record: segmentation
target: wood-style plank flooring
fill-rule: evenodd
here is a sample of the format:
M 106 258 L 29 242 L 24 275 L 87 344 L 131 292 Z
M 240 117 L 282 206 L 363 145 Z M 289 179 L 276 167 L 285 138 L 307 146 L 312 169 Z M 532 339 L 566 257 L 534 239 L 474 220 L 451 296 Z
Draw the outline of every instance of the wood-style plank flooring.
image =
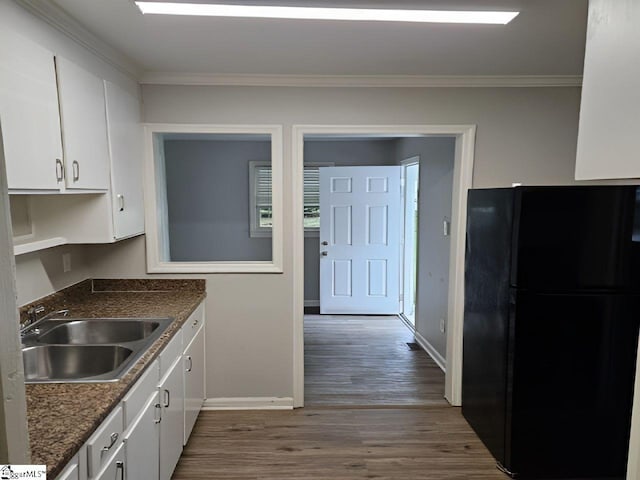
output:
M 381 405 L 448 405 L 444 398 L 444 373 L 423 350 L 410 350 L 406 343 L 415 341 L 413 335 L 397 316 L 354 316 L 306 315 L 305 322 L 305 406 L 354 405 L 364 406 Z
M 443 399 L 444 375 L 423 351 L 410 351 L 405 343 L 414 339 L 400 320 L 390 317 L 337 318 L 306 317 L 305 325 L 306 408 L 292 411 L 210 411 L 202 412 L 173 477 L 177 480 L 212 479 L 237 480 L 350 480 L 363 479 L 398 480 L 507 480 L 496 468 L 495 462 L 461 415 L 459 408 L 451 408 Z

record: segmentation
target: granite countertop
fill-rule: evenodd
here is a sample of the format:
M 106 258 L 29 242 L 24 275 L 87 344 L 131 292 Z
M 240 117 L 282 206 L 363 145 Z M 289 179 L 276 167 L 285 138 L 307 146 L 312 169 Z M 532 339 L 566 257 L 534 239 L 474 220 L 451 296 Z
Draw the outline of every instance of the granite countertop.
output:
M 32 464 L 47 465 L 48 478 L 55 478 L 117 404 L 146 368 L 156 357 L 205 297 L 205 280 L 88 280 L 20 308 L 23 316 L 31 305 L 44 305 L 47 313 L 65 308 L 70 310 L 69 317 L 171 317 L 175 319 L 121 380 L 108 383 L 66 383 L 26 384 L 28 428 L 30 439 Z

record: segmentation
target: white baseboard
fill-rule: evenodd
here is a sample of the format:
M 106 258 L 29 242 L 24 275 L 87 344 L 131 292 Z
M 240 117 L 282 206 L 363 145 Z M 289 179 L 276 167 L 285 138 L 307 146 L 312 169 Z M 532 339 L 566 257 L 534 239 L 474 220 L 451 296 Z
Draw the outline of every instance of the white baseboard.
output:
M 414 337 L 417 342 L 429 355 L 441 369 L 442 371 L 446 373 L 446 360 L 418 331 L 414 331 Z
M 210 398 L 205 400 L 202 410 L 293 410 L 293 397 L 230 397 L 228 398 Z
M 304 300 L 304 306 L 307 307 L 319 307 L 320 305 L 320 301 L 318 300 Z

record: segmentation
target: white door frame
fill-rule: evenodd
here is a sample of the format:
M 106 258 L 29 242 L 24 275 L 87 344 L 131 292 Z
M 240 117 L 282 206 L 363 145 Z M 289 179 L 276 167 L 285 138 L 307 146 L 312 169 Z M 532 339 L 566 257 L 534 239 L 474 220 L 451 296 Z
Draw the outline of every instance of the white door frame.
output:
M 30 464 L 30 453 L 27 420 L 27 411 L 18 318 L 16 303 L 15 262 L 13 248 L 12 230 L 2 138 L 2 133 L 0 130 L 0 313 L 2 320 L 0 324 L 0 464 Z
M 402 198 L 403 220 L 402 250 L 401 271 L 401 311 L 400 315 L 411 330 L 415 332 L 415 327 L 416 313 L 415 309 L 416 305 L 417 283 L 417 278 L 416 281 L 414 296 L 414 324 L 412 325 L 404 313 L 405 309 L 407 288 L 406 287 L 406 229 L 406 212 L 407 186 L 406 179 L 407 167 L 413 165 L 418 165 L 418 169 L 420 166 L 420 155 L 416 155 L 402 160 L 400 164 L 402 167 Z M 417 255 L 414 259 L 416 266 L 418 261 Z
M 464 305 L 464 265 L 467 192 L 472 186 L 476 125 L 293 125 L 292 130 L 292 169 L 293 279 L 293 387 L 294 407 L 304 407 L 304 239 L 303 216 L 303 192 L 304 136 L 313 134 L 322 135 L 396 135 L 455 136 L 456 140 L 452 205 L 451 243 L 448 309 L 447 342 L 447 367 L 445 375 L 445 397 L 453 406 L 459 406 L 461 402 L 463 315 Z

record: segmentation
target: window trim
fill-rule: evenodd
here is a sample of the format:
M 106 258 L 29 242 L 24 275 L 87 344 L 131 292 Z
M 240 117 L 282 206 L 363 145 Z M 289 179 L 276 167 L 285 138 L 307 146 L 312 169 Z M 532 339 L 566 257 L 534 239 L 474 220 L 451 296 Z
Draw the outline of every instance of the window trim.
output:
M 266 227 L 259 227 L 257 224 L 257 208 L 255 190 L 255 185 L 256 179 L 255 170 L 257 167 L 268 166 L 268 162 L 260 161 L 251 161 L 249 164 L 249 211 L 249 229 L 251 238 L 266 238 L 271 237 L 271 229 Z M 304 230 L 304 236 L 308 238 L 319 238 L 320 232 L 320 227 L 306 227 Z M 310 162 L 304 164 L 303 170 L 308 167 L 334 167 L 336 162 Z
M 145 145 L 145 164 L 144 173 L 145 195 L 145 218 L 147 261 L 147 273 L 282 273 L 284 253 L 283 230 L 283 125 L 241 125 L 148 123 L 144 125 Z M 166 186 L 162 186 L 164 172 L 156 168 L 158 160 L 154 146 L 157 142 L 157 135 L 168 133 L 237 134 L 265 134 L 271 136 L 272 196 L 273 215 L 272 240 L 272 261 L 219 261 L 197 262 L 173 262 L 161 260 L 161 252 L 166 253 L 168 249 L 168 232 L 161 230 L 166 223 L 167 207 L 165 198 L 158 197 Z

